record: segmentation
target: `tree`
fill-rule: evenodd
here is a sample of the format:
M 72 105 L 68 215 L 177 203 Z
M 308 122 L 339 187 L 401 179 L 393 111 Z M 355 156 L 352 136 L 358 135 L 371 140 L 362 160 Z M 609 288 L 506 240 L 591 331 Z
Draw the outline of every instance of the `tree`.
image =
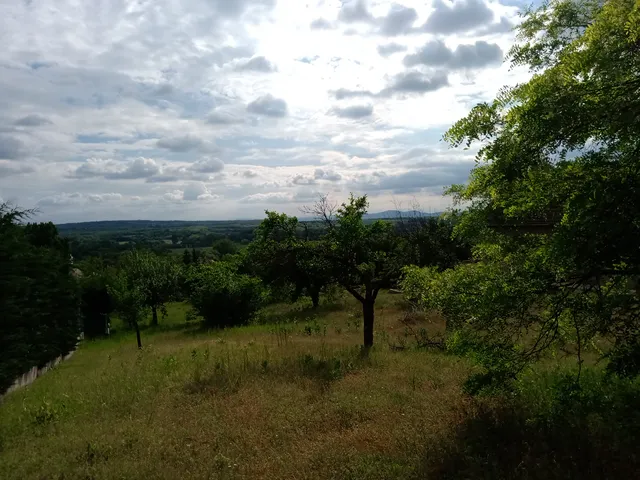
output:
M 141 337 L 139 324 L 144 317 L 146 306 L 146 297 L 141 287 L 137 282 L 137 277 L 131 276 L 131 272 L 126 270 L 121 270 L 111 278 L 108 287 L 108 292 L 115 301 L 115 309 L 123 320 L 129 324 L 135 330 L 138 348 L 142 349 Z
M 421 296 L 425 303 L 442 309 L 460 328 L 456 344 L 482 361 L 487 370 L 479 384 L 507 382 L 528 364 L 552 348 L 570 343 L 577 357 L 579 378 L 584 350 L 598 335 L 613 339 L 614 347 L 605 354 L 610 370 L 633 376 L 640 372 L 640 305 L 632 286 L 640 273 L 640 251 L 636 245 L 640 234 L 640 54 L 640 4 L 631 0 L 595 1 L 551 1 L 528 13 L 518 29 L 519 42 L 510 53 L 513 66 L 528 66 L 534 75 L 528 82 L 502 90 L 495 101 L 478 105 L 444 135 L 453 146 L 479 144 L 478 166 L 472 171 L 468 185 L 451 187 L 455 200 L 470 206 L 457 231 L 480 241 L 475 253 L 477 264 L 457 267 L 455 272 L 423 272 L 428 290 Z
M 332 278 L 362 304 L 364 328 L 364 345 L 367 349 L 373 345 L 374 335 L 374 313 L 375 301 L 381 288 L 389 288 L 400 274 L 402 256 L 398 237 L 391 222 L 377 221 L 366 225 L 362 219 L 368 208 L 367 196 L 356 197 L 352 194 L 347 202 L 338 207 L 330 203 L 327 196 L 322 196 L 317 203 L 304 211 L 313 214 L 325 224 L 327 232 L 320 242 L 323 260 L 328 262 Z
M 237 245 L 233 241 L 228 238 L 225 238 L 214 241 L 212 246 L 213 250 L 217 252 L 219 259 L 226 255 L 232 255 L 237 253 L 238 249 Z
M 121 267 L 126 273 L 126 277 L 131 285 L 135 285 L 143 297 L 143 303 L 152 311 L 152 326 L 158 326 L 158 309 L 166 315 L 166 303 L 176 297 L 180 288 L 179 282 L 180 268 L 169 258 L 159 256 L 151 252 L 134 250 L 124 254 L 121 263 Z
M 323 256 L 323 251 L 319 242 L 300 237 L 298 218 L 266 210 L 267 217 L 256 229 L 253 242 L 249 246 L 245 263 L 249 265 L 251 270 L 267 284 L 278 289 L 289 285 L 293 285 L 293 298 L 294 302 L 303 292 L 310 296 L 314 308 L 318 307 L 321 290 L 332 281 L 330 265 Z
M 190 253 L 186 248 L 183 253 L 183 260 L 182 260 L 184 265 L 190 265 L 192 262 L 192 258 Z

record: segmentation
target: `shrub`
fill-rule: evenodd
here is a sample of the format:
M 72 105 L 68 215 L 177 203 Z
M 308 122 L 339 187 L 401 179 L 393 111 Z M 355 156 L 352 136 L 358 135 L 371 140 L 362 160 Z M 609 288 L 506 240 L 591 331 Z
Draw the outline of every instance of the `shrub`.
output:
M 241 325 L 247 324 L 263 304 L 264 292 L 263 286 L 259 279 L 250 276 L 237 273 L 233 266 L 223 262 L 217 262 L 206 265 L 201 265 L 191 270 L 187 283 L 187 289 L 189 296 L 189 300 L 196 312 L 203 317 L 207 326 L 216 328 Z

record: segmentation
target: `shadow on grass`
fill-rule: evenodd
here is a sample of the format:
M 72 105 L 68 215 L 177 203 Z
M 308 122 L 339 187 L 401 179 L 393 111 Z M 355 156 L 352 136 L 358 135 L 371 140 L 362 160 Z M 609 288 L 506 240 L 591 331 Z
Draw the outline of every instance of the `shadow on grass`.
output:
M 425 454 L 418 478 L 459 479 L 624 479 L 637 478 L 640 467 L 640 449 L 637 444 L 640 437 L 640 403 L 636 393 L 631 397 L 622 395 L 616 398 L 617 391 L 608 396 L 584 395 L 553 405 L 542 414 L 533 403 L 500 402 L 496 399 L 476 403 L 465 412 L 460 423 L 442 438 L 438 438 Z

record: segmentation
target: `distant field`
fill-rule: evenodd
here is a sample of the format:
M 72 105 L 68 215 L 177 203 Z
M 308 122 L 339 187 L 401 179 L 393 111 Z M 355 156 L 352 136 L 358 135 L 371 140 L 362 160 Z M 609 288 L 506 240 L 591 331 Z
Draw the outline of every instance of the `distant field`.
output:
M 459 384 L 470 368 L 458 358 L 427 351 L 390 349 L 405 338 L 404 309 L 397 296 L 382 295 L 378 306 L 377 345 L 367 359 L 360 356 L 361 330 L 358 306 L 347 299 L 343 304 L 322 307 L 316 314 L 303 305 L 269 307 L 262 314 L 262 320 L 283 322 L 206 333 L 185 324 L 187 306 L 174 303 L 158 331 L 143 330 L 144 351 L 136 350 L 134 336 L 114 322 L 117 332 L 112 339 L 84 343 L 75 356 L 28 387 L 10 394 L 0 406 L 0 479 L 51 478 L 247 478 L 300 479 L 350 478 L 354 479 L 419 478 L 420 465 L 429 446 L 455 422 L 464 403 Z M 438 320 L 416 319 L 429 329 L 439 329 Z

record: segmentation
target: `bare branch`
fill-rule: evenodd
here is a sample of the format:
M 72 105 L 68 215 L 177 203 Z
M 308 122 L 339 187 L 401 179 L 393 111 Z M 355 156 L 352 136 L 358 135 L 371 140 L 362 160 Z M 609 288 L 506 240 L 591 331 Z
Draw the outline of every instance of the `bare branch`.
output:
M 335 202 L 330 201 L 328 194 L 320 194 L 318 200 L 313 205 L 300 207 L 300 211 L 305 214 L 314 216 L 317 219 L 325 224 L 329 229 L 333 228 L 335 221 L 335 216 L 338 206 Z

